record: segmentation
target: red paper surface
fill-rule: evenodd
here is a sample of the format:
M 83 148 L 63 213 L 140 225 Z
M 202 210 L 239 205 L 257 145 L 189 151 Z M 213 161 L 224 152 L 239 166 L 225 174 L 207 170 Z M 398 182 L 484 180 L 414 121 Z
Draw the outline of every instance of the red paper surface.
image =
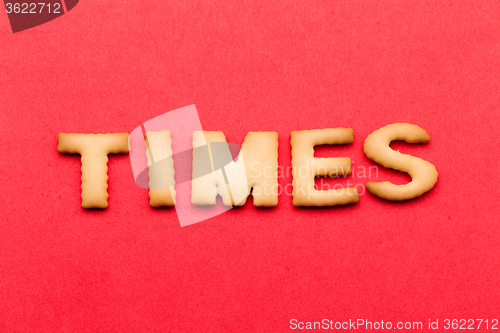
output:
M 0 16 L 0 183 L 2 187 L 0 219 L 0 330 L 10 332 L 291 332 L 291 320 L 343 322 L 360 318 L 374 322 L 423 322 L 438 320 L 442 331 L 445 319 L 490 319 L 499 319 L 500 238 L 497 212 L 499 99 L 500 5 L 497 1 L 343 1 L 81 1 L 71 12 L 51 22 L 13 35 L 3 7 Z M 393 148 L 431 161 L 440 173 L 437 185 L 421 198 L 401 203 L 387 202 L 365 192 L 357 204 L 331 208 L 295 208 L 289 195 L 281 194 L 277 208 L 263 209 L 252 207 L 252 200 L 215 218 L 181 229 L 174 209 L 151 209 L 147 191 L 135 186 L 128 155 L 112 155 L 109 161 L 109 209 L 82 210 L 80 194 L 80 156 L 57 153 L 57 135 L 62 132 L 91 133 L 128 132 L 159 114 L 195 103 L 204 129 L 223 131 L 229 141 L 241 144 L 248 131 L 277 131 L 279 135 L 279 165 L 287 170 L 291 162 L 290 131 L 334 127 L 352 127 L 356 138 L 349 146 L 318 148 L 317 157 L 350 156 L 355 168 L 376 165 L 364 156 L 362 146 L 367 134 L 390 123 L 407 122 L 423 127 L 432 138 L 426 145 L 392 144 Z M 378 177 L 363 178 L 353 174 L 344 179 L 328 180 L 329 184 L 389 180 L 403 185 L 409 176 L 381 168 Z M 291 175 L 284 174 L 279 185 L 291 184 Z

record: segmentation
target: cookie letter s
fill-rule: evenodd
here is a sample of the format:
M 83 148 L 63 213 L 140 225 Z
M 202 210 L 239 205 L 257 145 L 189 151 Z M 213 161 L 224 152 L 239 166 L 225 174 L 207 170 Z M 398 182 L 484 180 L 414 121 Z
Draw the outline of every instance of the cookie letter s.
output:
M 426 143 L 431 139 L 426 131 L 418 126 L 406 123 L 394 123 L 386 126 L 375 131 L 368 136 L 364 143 L 364 150 L 365 154 L 369 159 L 378 163 L 385 167 L 394 169 L 408 173 L 412 177 L 412 181 L 405 185 L 396 185 L 387 181 L 381 182 L 370 182 L 365 185 L 370 193 L 387 200 L 398 201 L 412 199 L 418 197 L 433 188 L 437 180 L 438 174 L 434 165 L 426 161 L 419 158 L 392 150 L 389 146 L 390 142 L 396 140 L 403 140 L 409 143 Z

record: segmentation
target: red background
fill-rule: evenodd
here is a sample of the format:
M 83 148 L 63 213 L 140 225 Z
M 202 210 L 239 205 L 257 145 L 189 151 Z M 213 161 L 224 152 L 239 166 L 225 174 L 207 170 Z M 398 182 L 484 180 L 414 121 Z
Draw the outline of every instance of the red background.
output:
M 84 1 L 63 17 L 22 33 L 12 34 L 4 10 L 0 16 L 0 182 L 2 187 L 0 221 L 0 327 L 3 331 L 58 332 L 134 331 L 273 332 L 289 331 L 289 320 L 312 321 L 327 318 L 336 321 L 362 318 L 374 321 L 422 321 L 425 328 L 429 319 L 499 318 L 500 236 L 498 222 L 498 145 L 499 109 L 500 3 L 493 1 L 300 1 Z M 276 209 L 257 209 L 249 199 L 245 206 L 189 227 L 180 228 L 174 209 L 149 208 L 147 191 L 135 186 L 127 154 L 109 157 L 109 209 L 100 211 L 81 209 L 79 156 L 60 155 L 56 150 L 58 132 L 104 133 L 130 131 L 152 117 L 189 104 L 196 104 L 204 130 L 223 130 L 229 141 L 241 144 L 247 132 L 272 130 L 279 132 L 279 164 L 285 168 L 291 164 L 289 131 L 333 127 L 353 127 L 356 140 L 350 146 L 319 149 L 317 156 L 345 156 L 353 158 L 355 167 L 375 165 L 364 157 L 362 146 L 367 134 L 389 123 L 408 122 L 421 126 L 432 136 L 429 145 L 394 144 L 394 148 L 432 162 L 438 168 L 439 181 L 431 192 L 411 202 L 391 203 L 365 193 L 357 204 L 337 208 L 303 209 L 293 207 L 290 197 L 283 194 Z M 378 178 L 366 179 L 353 175 L 330 184 L 386 179 L 403 184 L 409 177 L 381 169 Z M 291 182 L 291 176 L 279 179 L 282 186 Z

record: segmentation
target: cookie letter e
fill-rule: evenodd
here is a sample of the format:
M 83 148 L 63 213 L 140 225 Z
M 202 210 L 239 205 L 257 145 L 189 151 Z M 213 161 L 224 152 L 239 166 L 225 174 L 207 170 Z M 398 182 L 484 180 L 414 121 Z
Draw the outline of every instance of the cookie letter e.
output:
M 316 176 L 340 176 L 351 174 L 351 158 L 314 158 L 314 146 L 327 144 L 331 145 L 336 144 L 348 144 L 354 141 L 352 128 L 332 128 L 328 129 L 322 129 L 298 131 L 291 132 L 292 159 L 293 187 L 293 204 L 296 206 L 326 206 L 341 205 L 358 202 L 359 198 L 358 192 L 356 188 L 346 188 L 317 191 L 314 186 Z

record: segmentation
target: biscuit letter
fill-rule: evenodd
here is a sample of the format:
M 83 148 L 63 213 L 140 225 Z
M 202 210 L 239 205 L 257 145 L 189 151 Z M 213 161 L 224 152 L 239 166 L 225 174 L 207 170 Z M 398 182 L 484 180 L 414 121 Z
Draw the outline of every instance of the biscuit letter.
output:
M 192 201 L 193 205 L 215 205 L 218 193 L 222 198 L 225 206 L 243 206 L 252 189 L 253 202 L 254 206 L 276 206 L 278 202 L 278 183 L 277 179 L 278 159 L 278 134 L 274 132 L 249 132 L 245 138 L 236 162 L 229 155 L 229 162 L 221 164 L 221 160 L 228 160 L 224 151 L 230 152 L 224 134 L 220 132 L 206 132 L 196 131 L 193 135 L 193 162 Z M 208 144 L 208 152 L 197 148 L 203 147 Z M 204 168 L 212 172 L 203 172 Z
M 334 129 L 323 129 L 299 131 L 291 131 L 292 161 L 293 185 L 293 204 L 296 206 L 328 206 L 348 204 L 357 202 L 359 198 L 358 192 L 356 188 L 348 188 L 334 189 L 323 191 L 317 191 L 315 188 L 315 176 L 325 176 L 346 175 L 351 172 L 351 158 L 314 158 L 314 146 L 326 144 L 345 144 L 353 142 L 353 130 L 349 128 L 336 128 Z
M 172 156 L 172 140 L 170 131 L 165 130 L 157 132 L 147 132 L 145 138 L 148 170 L 149 180 L 149 189 L 150 205 L 154 207 L 167 206 L 175 206 L 175 199 L 174 162 Z
M 387 181 L 383 182 L 370 182 L 366 184 L 367 189 L 373 194 L 381 198 L 389 200 L 398 201 L 406 200 L 418 197 L 433 188 L 437 180 L 438 174 L 434 165 L 426 161 L 419 158 L 392 150 L 389 146 L 390 142 L 396 140 L 403 140 L 409 143 L 426 143 L 431 139 L 426 131 L 418 126 L 406 123 L 394 123 L 386 126 L 373 132 L 367 137 L 364 143 L 364 152 L 367 157 L 385 167 L 394 169 L 408 173 L 412 177 L 412 181 L 405 185 L 396 185 Z
M 64 154 L 68 153 L 81 155 L 82 187 L 82 208 L 108 208 L 108 203 L 107 182 L 108 178 L 107 171 L 108 154 L 113 153 L 128 153 L 129 149 L 128 142 L 129 133 L 101 134 L 74 134 L 62 133 L 58 135 L 58 151 Z

